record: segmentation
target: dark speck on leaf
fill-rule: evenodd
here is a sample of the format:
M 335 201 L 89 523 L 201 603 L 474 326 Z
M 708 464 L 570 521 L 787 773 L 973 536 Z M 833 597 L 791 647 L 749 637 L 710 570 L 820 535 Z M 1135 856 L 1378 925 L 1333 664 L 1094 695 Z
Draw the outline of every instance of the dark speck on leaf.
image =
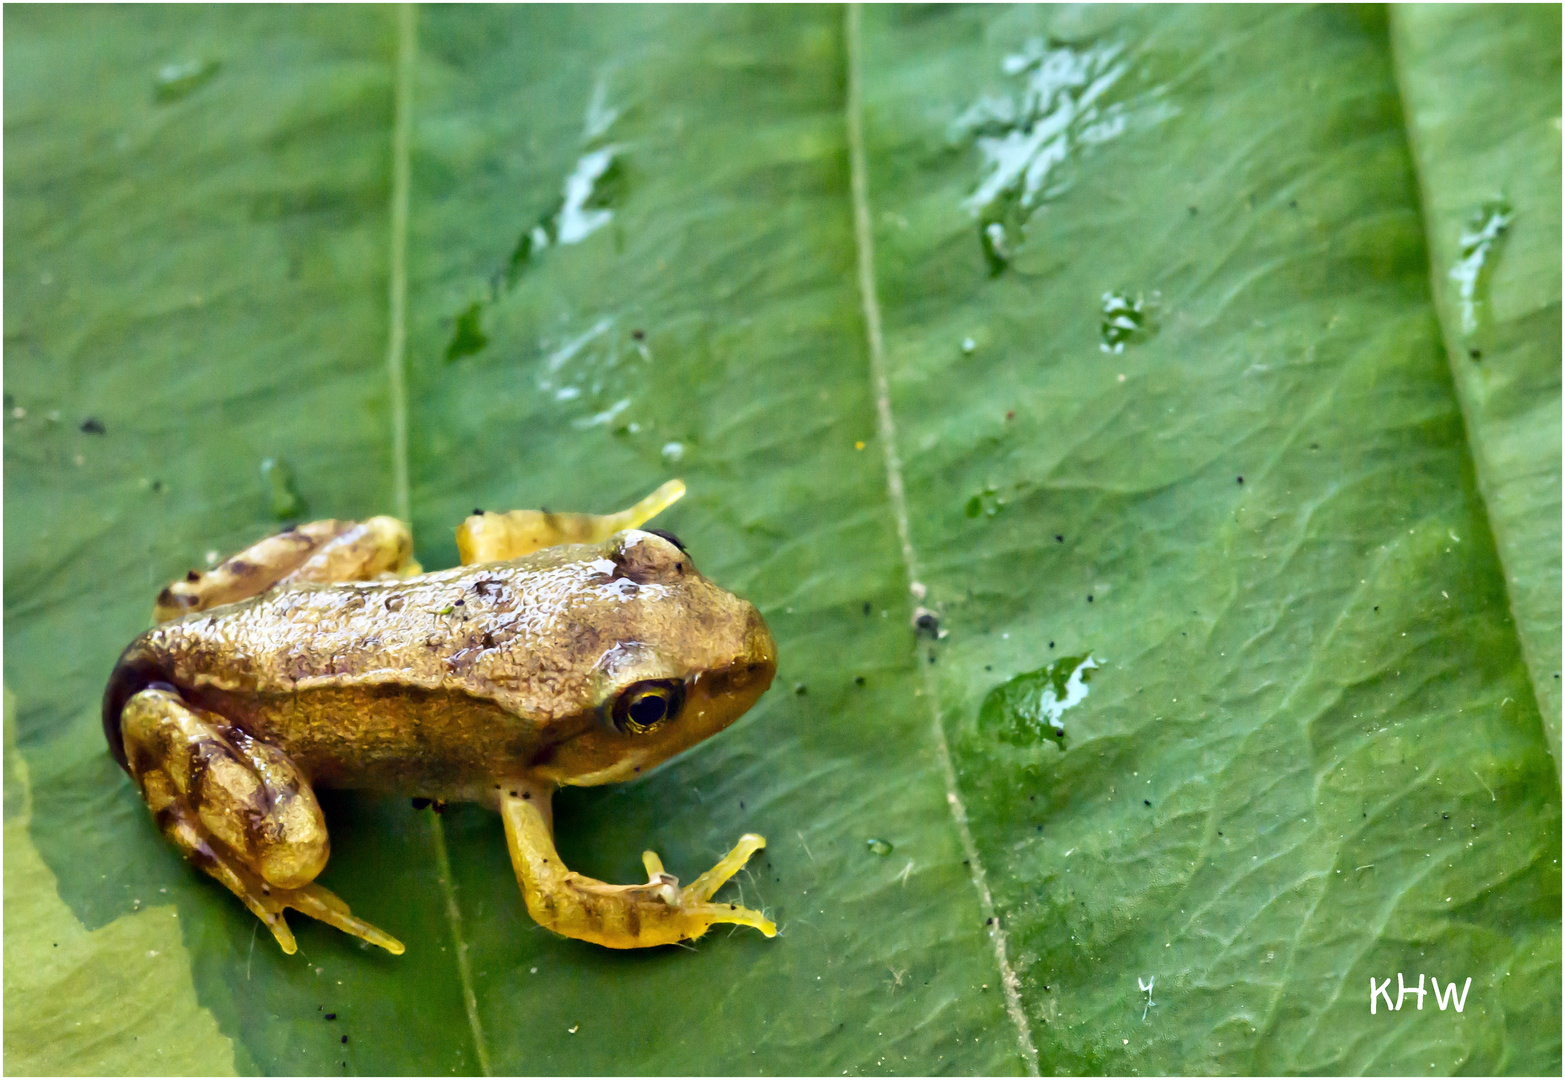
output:
M 164 483 L 159 479 L 153 479 L 151 486 L 151 490 L 154 492 L 161 492 L 164 488 Z
M 1475 361 L 1481 360 L 1481 351 L 1476 348 L 1471 348 L 1469 351 L 1470 358 Z
M 1064 542 L 1064 537 L 1060 534 L 1056 534 L 1054 538 L 1058 542 Z
M 992 671 L 992 665 L 985 665 L 985 670 L 988 671 Z
M 1145 800 L 1144 798 L 1144 805 L 1148 806 L 1149 808 L 1151 805 L 1150 800 Z
M 337 1018 L 335 1013 L 324 1013 L 324 1019 L 328 1021 L 333 1021 Z
M 861 687 L 866 685 L 866 678 L 862 675 L 857 675 L 854 680 L 856 685 Z
M 868 616 L 872 614 L 872 605 L 870 601 L 867 600 L 863 602 L 862 608 L 864 616 Z
M 1194 206 L 1190 206 L 1188 209 L 1188 213 L 1192 216 L 1196 216 L 1198 213 L 1198 208 Z
M 1008 421 L 1014 420 L 1015 416 L 1014 410 L 1007 410 L 1005 418 Z
M 1088 603 L 1092 603 L 1094 600 L 1093 594 L 1088 594 L 1086 598 Z
M 92 417 L 88 417 L 81 422 L 80 429 L 84 433 L 100 435 L 106 434 L 106 428 L 102 422 L 96 418 Z
M 348 1035 L 343 1034 L 340 1040 L 343 1045 L 348 1044 Z
M 645 330 L 639 329 L 633 329 L 631 333 L 632 338 L 637 341 L 641 341 L 645 339 Z
M 807 687 L 803 682 L 794 684 L 794 693 L 799 696 L 805 696 L 807 693 Z
M 1297 209 L 1298 205 L 1297 200 L 1290 200 L 1288 204 L 1290 208 Z
M 475 507 L 472 512 L 472 515 L 477 516 L 481 516 L 486 512 L 481 508 L 477 508 Z
M 1237 476 L 1237 482 L 1239 485 L 1243 485 L 1245 479 L 1241 476 Z
M 1050 641 L 1048 644 L 1048 648 L 1052 649 L 1056 646 L 1054 641 Z

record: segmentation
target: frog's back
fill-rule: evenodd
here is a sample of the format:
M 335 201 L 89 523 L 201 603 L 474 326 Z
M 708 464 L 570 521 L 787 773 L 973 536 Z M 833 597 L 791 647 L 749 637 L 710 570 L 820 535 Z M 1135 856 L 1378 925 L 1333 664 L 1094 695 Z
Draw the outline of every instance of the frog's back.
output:
M 154 683 L 168 683 L 191 701 L 281 749 L 321 785 L 450 793 L 482 783 L 534 758 L 543 748 L 588 723 L 581 710 L 590 690 L 580 657 L 602 651 L 596 628 L 566 617 L 564 599 L 583 585 L 582 561 L 556 558 L 460 568 L 404 580 L 294 585 L 155 627 L 126 649 L 105 694 L 104 721 L 111 746 L 119 757 L 118 712 L 133 693 Z

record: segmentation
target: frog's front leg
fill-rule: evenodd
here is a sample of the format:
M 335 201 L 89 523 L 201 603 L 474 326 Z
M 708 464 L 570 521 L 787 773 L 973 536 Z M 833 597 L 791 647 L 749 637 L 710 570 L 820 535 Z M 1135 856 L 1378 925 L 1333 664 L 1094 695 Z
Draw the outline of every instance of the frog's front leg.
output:
M 674 943 L 700 937 L 716 922 L 752 926 L 768 937 L 776 936 L 776 926 L 761 913 L 730 903 L 710 903 L 710 897 L 766 843 L 762 837 L 749 833 L 714 867 L 681 890 L 652 851 L 642 855 L 650 880 L 644 885 L 610 885 L 566 869 L 553 843 L 549 788 L 519 787 L 516 794 L 502 794 L 500 805 L 510 855 L 529 910 L 536 922 L 560 934 L 613 948 L 635 948 Z
M 297 948 L 283 911 L 290 907 L 400 955 L 403 944 L 352 915 L 345 902 L 312 881 L 325 866 L 330 848 L 324 818 L 309 784 L 284 753 L 225 723 L 219 715 L 188 705 L 173 688 L 153 687 L 132 695 L 120 714 L 128 768 L 161 831 L 185 853 L 188 859 L 233 891 L 270 930 L 286 954 Z
M 458 527 L 456 536 L 460 561 L 464 565 L 515 559 L 546 547 L 567 543 L 600 543 L 619 531 L 639 527 L 683 496 L 686 490 L 682 480 L 669 481 L 628 509 L 613 514 L 557 513 L 539 510 L 515 510 L 507 512 L 488 512 L 478 510 Z

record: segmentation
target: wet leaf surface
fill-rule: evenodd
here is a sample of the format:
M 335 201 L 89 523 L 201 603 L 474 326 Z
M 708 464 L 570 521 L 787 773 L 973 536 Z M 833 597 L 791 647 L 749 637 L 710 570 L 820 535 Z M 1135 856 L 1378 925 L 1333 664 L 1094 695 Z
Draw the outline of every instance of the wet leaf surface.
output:
M 174 1002 L 191 1023 L 145 1029 L 193 1069 L 331 1073 L 994 1073 L 1043 1072 L 1558 1072 L 1560 790 L 1539 717 L 1542 642 L 1558 642 L 1558 441 L 1533 410 L 1481 406 L 1446 356 L 1454 307 L 1439 279 L 1477 191 L 1455 143 L 1421 133 L 1418 64 L 1524 43 L 1499 21 L 1453 30 L 1340 10 L 868 9 L 855 36 L 839 9 L 200 9 L 11 10 L 6 50 L 6 482 L 7 886 L 36 899 L 7 909 L 7 1052 L 43 1071 L 145 1072 L 147 1051 L 116 1038 L 50 1043 L 13 1019 L 13 939 L 38 963 L 35 1017 L 86 1010 L 38 942 L 57 925 L 117 969 L 126 999 Z M 408 505 L 425 567 L 455 562 L 454 527 L 473 507 L 616 510 L 677 474 L 691 493 L 665 516 L 706 575 L 759 604 L 781 647 L 775 689 L 731 730 L 633 784 L 561 794 L 558 843 L 570 866 L 610 880 L 635 880 L 646 847 L 688 879 L 749 830 L 771 841 L 730 890 L 777 919 L 782 935 L 711 934 L 694 949 L 619 954 L 548 936 L 525 916 L 496 817 L 472 807 L 414 811 L 403 799 L 327 793 L 334 856 L 322 882 L 409 945 L 396 959 L 296 917 L 301 954 L 284 958 L 239 905 L 165 846 L 102 744 L 96 701 L 117 651 L 141 628 L 161 584 L 304 513 L 353 518 Z M 1554 125 L 1549 174 L 1526 152 L 1547 138 L 1519 121 L 1506 191 L 1515 218 L 1489 281 L 1493 329 L 1521 372 L 1545 371 L 1526 326 L 1558 329 L 1558 33 L 1549 57 L 1458 80 L 1444 95 L 1493 79 Z M 1474 981 L 1465 1009 L 1368 1013 L 1364 981 L 1400 972 Z M 97 943 L 139 941 L 152 895 L 177 914 L 189 990 Z M 390 379 L 391 295 L 406 301 L 405 406 Z M 1517 489 L 1551 450 L 1556 511 Z M 1555 382 L 1516 373 L 1509 400 L 1559 399 Z M 1553 190 L 1555 242 L 1523 235 Z M 410 177 L 405 219 L 395 212 L 398 147 Z

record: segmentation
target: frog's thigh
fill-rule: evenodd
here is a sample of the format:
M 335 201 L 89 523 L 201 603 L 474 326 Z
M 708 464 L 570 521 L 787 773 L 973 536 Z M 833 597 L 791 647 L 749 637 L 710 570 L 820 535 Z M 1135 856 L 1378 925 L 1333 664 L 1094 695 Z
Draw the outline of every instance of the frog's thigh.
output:
M 147 689 L 131 697 L 120 714 L 129 770 L 162 832 L 196 864 L 235 893 L 267 925 L 287 953 L 295 952 L 294 940 L 281 913 L 289 906 L 399 953 L 400 944 L 354 917 L 339 899 L 312 881 L 326 864 L 330 849 L 325 821 L 310 785 L 284 753 L 226 724 L 221 717 L 189 705 L 173 690 Z
M 523 510 L 504 512 L 476 512 L 457 528 L 458 551 L 462 564 L 501 561 L 517 558 L 549 546 L 565 543 L 599 543 L 621 530 L 639 527 L 683 496 L 686 489 L 681 480 L 671 480 L 630 508 L 614 514 L 600 515 Z
M 639 948 L 700 938 L 716 922 L 752 926 L 770 938 L 777 933 L 774 924 L 761 913 L 734 904 L 709 902 L 711 896 L 765 841 L 757 835 L 747 835 L 718 865 L 681 891 L 676 878 L 666 873 L 655 853 L 644 854 L 649 880 L 645 885 L 611 885 L 568 870 L 555 851 L 548 817 L 547 792 L 527 792 L 525 797 L 502 796 L 501 807 L 508 847 L 531 916 L 542 925 L 562 935 L 613 948 Z
M 280 582 L 367 580 L 383 573 L 403 574 L 418 571 L 412 560 L 412 540 L 406 525 L 389 517 L 376 517 L 363 522 L 330 519 L 306 523 L 259 541 L 204 573 L 194 570 L 164 589 L 157 598 L 153 616 L 160 622 L 258 595 Z

